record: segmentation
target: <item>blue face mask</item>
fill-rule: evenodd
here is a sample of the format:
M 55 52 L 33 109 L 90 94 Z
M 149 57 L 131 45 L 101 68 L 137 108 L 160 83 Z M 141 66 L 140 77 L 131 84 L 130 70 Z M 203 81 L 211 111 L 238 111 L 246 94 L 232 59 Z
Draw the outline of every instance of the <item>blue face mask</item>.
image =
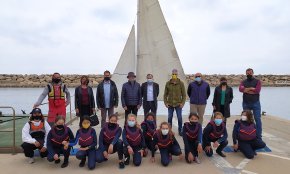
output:
M 152 120 L 145 120 L 149 123 L 154 123 L 154 121 Z
M 153 79 L 147 79 L 147 83 L 149 84 L 153 84 Z
M 214 121 L 216 125 L 221 125 L 223 120 L 221 119 L 215 119 Z
M 134 127 L 135 125 L 135 121 L 127 121 L 128 126 L 130 127 Z
M 196 77 L 195 80 L 197 82 L 201 82 L 201 77 Z

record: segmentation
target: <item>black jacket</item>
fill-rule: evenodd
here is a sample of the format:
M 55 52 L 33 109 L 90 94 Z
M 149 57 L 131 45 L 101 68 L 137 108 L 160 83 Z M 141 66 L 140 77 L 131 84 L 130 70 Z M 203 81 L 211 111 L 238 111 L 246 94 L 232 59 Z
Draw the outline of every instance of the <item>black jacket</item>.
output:
M 230 103 L 232 103 L 233 97 L 233 91 L 231 87 L 227 86 L 226 89 L 225 96 L 224 113 L 224 117 L 228 118 L 229 116 L 230 118 Z M 220 85 L 215 88 L 213 100 L 212 105 L 216 107 L 216 110 L 214 111 L 219 111 L 221 110 L 220 105 L 221 107 L 221 97 L 222 89 Z
M 114 81 L 110 80 L 111 87 L 110 88 L 110 106 L 109 106 L 110 108 L 116 106 L 117 108 L 119 100 L 119 99 L 117 87 Z M 100 108 L 105 108 L 105 103 L 104 86 L 104 81 L 103 81 L 98 85 L 97 89 L 96 98 L 97 107 Z
M 80 110 L 80 113 L 82 113 L 82 111 L 80 109 L 81 109 L 82 95 L 82 90 L 81 86 L 79 86 L 75 88 L 75 109 L 79 109 Z M 89 98 L 89 104 L 90 108 L 95 108 L 95 104 L 93 91 L 91 87 L 89 86 L 87 87 Z
M 147 107 L 145 106 L 147 103 L 147 89 L 148 83 L 146 82 L 142 84 L 141 89 L 141 95 L 143 99 L 143 108 Z M 155 83 L 154 81 L 153 84 L 153 97 L 156 108 L 157 106 L 157 98 L 159 94 L 159 84 Z
M 83 87 L 79 86 L 75 88 L 75 109 L 79 109 L 80 113 L 82 113 L 82 88 Z M 89 86 L 88 85 L 87 91 L 88 89 L 89 101 L 90 108 L 95 108 L 95 101 L 93 89 Z

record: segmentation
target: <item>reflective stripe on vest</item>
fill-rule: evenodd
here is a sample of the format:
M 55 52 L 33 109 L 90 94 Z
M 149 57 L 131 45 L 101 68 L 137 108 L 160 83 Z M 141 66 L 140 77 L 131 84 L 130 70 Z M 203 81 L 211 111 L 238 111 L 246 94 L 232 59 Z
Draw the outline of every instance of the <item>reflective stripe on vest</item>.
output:
M 199 124 L 197 122 L 195 128 L 196 129 L 192 130 L 190 129 L 189 124 L 191 124 L 187 122 L 186 124 L 185 122 L 186 134 L 190 140 L 196 140 L 198 135 L 199 128 Z
M 85 147 L 89 146 L 93 143 L 92 128 L 89 128 L 88 132 L 86 133 L 83 132 L 81 128 L 79 131 L 79 136 L 80 134 L 79 141 L 79 145 L 83 147 Z
M 163 139 L 161 134 L 160 131 L 157 131 L 156 135 L 157 134 L 158 143 L 157 144 L 159 148 L 166 148 L 171 144 L 173 144 L 173 140 L 171 139 L 170 138 L 168 134 L 166 137 L 166 139 Z
M 52 137 L 51 140 L 52 141 L 56 144 L 61 145 L 62 145 L 63 140 L 64 141 L 68 141 L 69 139 L 68 131 L 68 127 L 64 126 L 64 133 L 62 135 L 58 135 L 55 130 L 57 128 L 53 127 L 51 130 Z
M 47 85 L 49 90 L 48 99 L 58 100 L 60 99 L 64 100 L 65 98 L 65 85 L 63 84 L 59 85 L 55 85 L 49 84 Z
M 126 124 L 125 128 L 126 132 L 126 137 L 128 141 L 131 146 L 136 146 L 140 145 L 142 140 L 141 136 L 141 132 L 139 128 L 138 129 L 137 127 L 135 132 L 130 131 L 129 127 Z
M 217 131 L 217 127 L 219 127 L 213 122 L 215 121 L 210 121 L 209 124 L 211 124 L 213 128 L 212 132 L 210 134 L 210 138 L 213 139 L 217 139 L 221 138 L 224 132 L 225 128 L 225 124 L 223 123 L 219 126 L 222 126 L 222 129 L 219 131 Z
M 147 128 L 146 135 L 148 137 L 151 139 L 152 139 L 154 135 L 156 130 L 156 126 L 154 122 L 153 125 L 154 123 L 154 129 L 152 129 L 150 125 L 145 121 L 144 121 L 140 124 L 142 125 L 146 125 Z
M 105 143 L 110 144 L 113 140 L 115 138 L 116 134 L 117 133 L 119 129 L 119 125 L 117 124 L 116 128 L 114 130 L 110 130 L 108 127 L 108 123 L 105 123 L 103 135 L 104 135 L 104 139 Z
M 248 141 L 256 139 L 256 131 L 255 127 L 253 123 L 247 126 L 248 125 L 245 125 L 240 121 L 237 122 L 240 123 L 240 126 L 238 138 L 239 140 Z

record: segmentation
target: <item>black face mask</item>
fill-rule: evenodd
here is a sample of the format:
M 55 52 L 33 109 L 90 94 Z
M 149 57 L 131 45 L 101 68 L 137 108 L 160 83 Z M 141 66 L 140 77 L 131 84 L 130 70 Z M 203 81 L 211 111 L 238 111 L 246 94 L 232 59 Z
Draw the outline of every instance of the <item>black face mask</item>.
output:
M 105 82 L 106 81 L 109 81 L 110 79 L 110 77 L 104 77 Z
M 116 123 L 109 123 L 108 126 L 111 127 L 115 127 L 116 125 Z
M 252 80 L 253 76 L 251 75 L 247 75 L 247 79 L 250 80 Z
M 64 127 L 64 125 L 57 125 L 56 127 L 59 129 L 63 129 Z
M 42 120 L 42 116 L 33 116 L 33 120 Z
M 190 124 L 194 125 L 198 123 L 196 122 L 194 122 L 190 121 Z
M 227 85 L 227 82 L 222 82 L 221 85 Z
M 59 83 L 61 80 L 62 79 L 54 78 L 53 77 L 52 82 L 57 83 Z

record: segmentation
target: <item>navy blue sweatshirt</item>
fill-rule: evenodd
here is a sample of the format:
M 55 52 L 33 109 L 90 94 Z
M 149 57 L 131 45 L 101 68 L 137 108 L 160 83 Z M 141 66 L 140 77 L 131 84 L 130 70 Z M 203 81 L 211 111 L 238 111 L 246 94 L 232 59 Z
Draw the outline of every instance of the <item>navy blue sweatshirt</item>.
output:
M 222 137 L 218 139 L 210 139 L 210 136 L 209 136 L 212 131 L 213 133 L 213 127 L 212 125 L 208 123 L 206 127 L 204 128 L 203 133 L 203 143 L 207 145 L 208 147 L 210 144 L 210 142 L 215 142 L 216 140 L 219 144 L 220 143 L 224 141 L 228 139 L 227 138 L 228 136 L 226 127 L 225 126 L 224 133 L 223 132 Z M 222 128 L 222 126 L 217 126 L 217 131 L 220 131 Z
M 52 132 L 51 131 L 53 130 L 50 130 L 49 134 L 48 132 L 47 141 L 47 148 L 48 152 L 54 155 L 55 153 L 54 148 L 59 148 L 64 145 L 55 146 L 51 139 L 53 138 Z M 57 135 L 63 135 L 65 131 L 64 129 L 59 130 L 54 127 L 51 129 L 54 129 Z M 74 135 L 69 127 L 67 127 L 68 131 L 69 140 L 73 140 L 74 139 Z
M 104 140 L 104 132 L 105 128 L 102 128 L 100 133 L 99 136 L 99 148 L 103 150 L 103 151 L 107 151 L 107 149 L 105 149 L 109 147 L 106 147 Z M 110 143 L 113 145 L 115 145 L 118 141 L 121 135 L 122 131 L 121 127 L 119 127 L 117 132 L 112 142 Z M 108 126 L 108 127 L 110 130 L 114 130 L 115 129 L 117 125 L 115 125 L 112 127 Z
M 233 130 L 232 136 L 233 140 L 233 144 L 237 144 L 238 136 L 240 128 L 240 124 L 242 124 L 248 126 L 252 123 L 248 123 L 247 121 L 242 121 L 241 119 L 239 123 L 237 119 L 235 122 L 235 124 Z M 256 125 L 254 123 L 254 125 L 256 129 Z
M 141 124 L 141 130 L 142 128 L 143 135 L 145 138 L 146 140 L 147 129 L 148 131 L 147 124 Z M 155 128 L 154 123 L 151 123 L 147 121 L 145 122 L 148 123 L 151 129 L 154 129 L 156 132 L 156 126 Z
M 93 143 L 89 146 L 87 147 L 90 149 L 95 149 L 95 148 L 97 145 L 97 137 L 96 132 L 94 128 L 92 128 L 92 130 L 91 134 L 93 138 Z M 70 141 L 70 146 L 75 146 L 78 142 L 80 137 L 80 133 L 79 133 L 80 131 L 81 130 L 79 129 L 76 134 L 76 135 L 75 139 Z M 90 129 L 87 129 L 81 128 L 82 132 L 83 130 L 83 133 L 85 133 Z
M 175 137 L 176 136 L 171 137 L 173 138 L 173 144 L 172 144 L 168 147 L 169 149 L 173 147 L 171 146 L 175 146 L 180 149 L 180 146 L 178 142 Z M 158 138 L 156 133 L 153 138 L 153 142 L 154 148 L 158 143 Z M 162 139 L 166 139 L 168 135 L 162 135 L 162 137 L 161 135 Z M 154 157 L 155 153 L 155 151 L 151 151 L 152 153 L 152 157 Z
M 124 145 L 125 146 L 127 147 L 130 146 L 133 148 L 132 146 L 130 145 L 126 137 L 127 136 L 126 129 L 127 128 L 124 128 L 122 133 L 122 137 Z M 139 146 L 135 147 L 134 148 L 138 148 L 140 150 L 146 148 L 146 146 L 143 134 L 141 132 L 141 144 Z M 140 131 L 139 129 L 138 131 L 136 126 L 134 127 L 129 127 L 129 130 L 133 132 Z
M 195 130 L 196 126 L 200 125 L 199 126 L 198 135 L 197 139 L 198 143 L 202 143 L 202 125 L 201 127 L 200 123 L 193 124 L 189 123 L 189 129 L 193 131 Z M 183 142 L 184 140 L 185 149 L 190 149 L 190 145 L 188 144 L 192 144 L 192 141 L 189 140 L 187 135 L 186 128 L 185 124 L 184 123 L 183 130 Z

